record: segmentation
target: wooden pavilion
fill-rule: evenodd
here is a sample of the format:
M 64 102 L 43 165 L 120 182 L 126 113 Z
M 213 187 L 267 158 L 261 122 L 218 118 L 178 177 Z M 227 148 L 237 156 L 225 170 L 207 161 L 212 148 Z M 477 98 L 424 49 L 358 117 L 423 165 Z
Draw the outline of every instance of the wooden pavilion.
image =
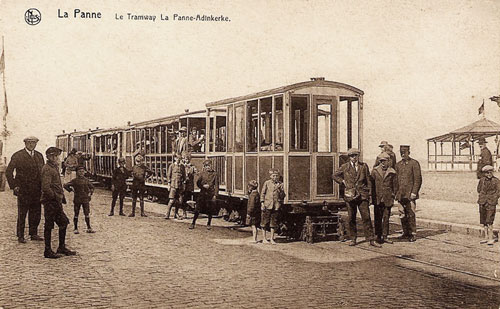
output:
M 480 152 L 479 146 L 476 146 L 478 140 L 482 138 L 486 139 L 488 143 L 487 146 L 492 153 L 495 170 L 497 169 L 497 162 L 499 145 L 500 125 L 483 117 L 483 118 L 464 127 L 455 130 L 445 134 L 427 139 L 428 170 L 468 170 L 472 171 L 476 169 L 479 158 Z M 434 147 L 431 147 L 431 143 L 434 143 Z M 496 137 L 493 139 L 490 137 Z

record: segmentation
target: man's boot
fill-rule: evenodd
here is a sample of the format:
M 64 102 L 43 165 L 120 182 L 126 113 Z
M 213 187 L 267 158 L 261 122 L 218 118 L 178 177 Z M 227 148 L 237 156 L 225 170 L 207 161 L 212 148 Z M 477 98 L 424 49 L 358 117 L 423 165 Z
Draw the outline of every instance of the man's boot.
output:
M 121 216 L 125 216 L 124 212 L 123 211 L 123 200 L 120 201 L 119 215 Z
M 147 216 L 144 211 L 144 200 L 141 200 L 140 203 L 141 213 L 141 217 L 147 217 Z
M 55 259 L 60 257 L 61 256 L 52 251 L 51 246 L 51 230 L 44 230 L 44 238 L 45 244 L 44 257 L 47 258 Z
M 488 236 L 489 230 L 488 232 L 488 228 L 485 224 L 484 229 L 484 240 L 483 238 L 480 242 L 480 244 L 484 244 L 488 243 Z
M 165 218 L 167 220 L 169 220 L 170 212 L 171 214 L 171 209 L 173 205 L 173 199 L 170 199 L 168 204 L 167 207 L 168 207 L 167 212 Z
M 133 199 L 132 204 L 132 213 L 128 216 L 131 217 L 135 217 L 135 215 L 136 201 L 137 200 Z
M 57 251 L 57 253 L 66 255 L 67 256 L 76 255 L 76 252 L 74 251 L 69 250 L 65 245 L 66 229 L 67 228 L 59 228 L 59 245 Z
M 495 242 L 493 236 L 494 236 L 493 233 L 493 229 L 492 225 L 488 225 L 488 240 L 487 244 L 490 246 L 493 246 L 494 242 Z

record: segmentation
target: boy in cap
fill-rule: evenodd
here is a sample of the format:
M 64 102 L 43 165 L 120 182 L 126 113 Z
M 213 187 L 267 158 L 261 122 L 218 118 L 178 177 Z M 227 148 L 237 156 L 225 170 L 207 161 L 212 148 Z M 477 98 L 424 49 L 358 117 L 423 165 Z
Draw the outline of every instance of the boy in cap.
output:
M 137 199 L 138 197 L 140 201 L 141 217 L 147 217 L 144 211 L 144 197 L 146 190 L 145 180 L 153 173 L 144 163 L 144 158 L 142 154 L 137 154 L 135 158 L 135 164 L 132 170 L 133 181 L 131 189 L 132 193 L 132 212 L 128 217 L 135 217 L 135 212 Z
M 252 231 L 253 239 L 252 243 L 257 243 L 257 226 L 259 226 L 260 221 L 261 217 L 260 206 L 260 196 L 258 190 L 258 184 L 256 180 L 251 180 L 248 185 L 248 192 L 249 196 L 248 198 L 247 207 L 246 224 L 252 226 Z
M 216 173 L 213 169 L 211 160 L 206 159 L 203 163 L 203 169 L 197 181 L 197 185 L 200 189 L 198 200 L 196 204 L 195 211 L 192 223 L 189 228 L 194 229 L 196 221 L 199 215 L 200 211 L 206 210 L 208 216 L 207 229 L 210 230 L 211 228 L 212 213 L 214 212 L 219 188 L 218 178 Z
M 85 177 L 85 167 L 79 166 L 77 169 L 77 177 L 73 179 L 69 182 L 64 185 L 64 188 L 69 192 L 74 191 L 74 197 L 73 201 L 74 205 L 74 233 L 79 235 L 78 226 L 78 220 L 79 216 L 80 208 L 83 208 L 83 210 L 87 227 L 87 233 L 94 233 L 95 231 L 91 228 L 90 221 L 90 207 L 89 203 L 94 190 L 92 183 Z
M 411 242 L 415 242 L 416 226 L 416 218 L 415 214 L 416 208 L 416 201 L 419 197 L 419 193 L 422 183 L 422 177 L 420 165 L 418 161 L 410 157 L 410 145 L 400 145 L 400 152 L 402 160 L 397 163 L 395 169 L 398 176 L 398 190 L 396 194 L 396 201 L 397 199 L 401 207 L 398 207 L 403 233 L 400 237 L 402 239 L 406 238 Z
M 374 182 L 374 186 L 372 190 L 372 200 L 374 204 L 374 217 L 375 233 L 377 237 L 377 242 L 381 244 L 385 242 L 388 243 L 393 243 L 388 239 L 389 229 L 389 220 L 391 213 L 391 209 L 394 203 L 394 198 L 397 191 L 397 187 L 398 183 L 396 171 L 391 167 L 389 166 L 390 158 L 389 154 L 385 153 L 381 153 L 377 158 L 379 165 L 372 170 L 371 175 Z
M 493 230 L 492 226 L 494 221 L 496 209 L 500 195 L 500 180 L 493 175 L 494 168 L 490 165 L 487 165 L 482 168 L 483 177 L 480 180 L 477 189 L 479 195 L 478 200 L 480 216 L 480 224 L 484 226 L 485 239 L 480 242 L 482 244 L 486 243 L 489 245 L 494 245 Z
M 17 223 L 17 235 L 19 243 L 27 243 L 24 237 L 25 229 L 26 216 L 28 216 L 29 230 L 29 234 L 32 241 L 41 241 L 44 239 L 38 235 L 38 227 L 41 217 L 41 205 L 40 201 L 41 191 L 41 171 L 44 164 L 44 159 L 42 154 L 35 150 L 38 140 L 35 136 L 29 136 L 24 139 L 25 147 L 13 154 L 5 172 L 6 177 L 9 185 L 17 199 L 18 214 Z
M 263 237 L 263 243 L 270 243 L 267 239 L 266 230 L 267 226 L 269 226 L 271 235 L 270 236 L 270 240 L 271 244 L 276 244 L 274 240 L 275 238 L 275 230 L 278 226 L 278 216 L 280 207 L 283 202 L 285 195 L 283 184 L 279 179 L 279 170 L 274 168 L 269 170 L 270 178 L 264 182 L 260 196 L 261 208 L 262 212 L 261 217 L 261 225 Z
M 354 147 L 348 150 L 349 161 L 341 165 L 339 169 L 334 173 L 333 177 L 334 181 L 345 186 L 344 200 L 347 202 L 348 210 L 349 231 L 350 241 L 349 245 L 353 246 L 357 245 L 357 237 L 356 216 L 359 209 L 363 224 L 365 237 L 369 242 L 371 246 L 378 247 L 382 247 L 373 240 L 373 229 L 369 207 L 371 195 L 372 185 L 369 169 L 367 164 L 359 161 L 360 151 Z
M 126 167 L 126 159 L 122 157 L 118 159 L 118 167 L 113 171 L 112 182 L 112 188 L 111 186 L 112 193 L 112 199 L 111 208 L 109 216 L 114 216 L 114 210 L 116 203 L 118 196 L 119 198 L 119 216 L 125 216 L 123 209 L 123 203 L 126 192 L 127 186 L 126 181 L 131 175 L 130 171 Z
M 44 215 L 45 217 L 44 232 L 45 243 L 44 258 L 59 258 L 60 256 L 52 251 L 51 246 L 51 232 L 54 227 L 54 222 L 59 226 L 59 246 L 56 253 L 67 255 L 74 255 L 77 253 L 68 249 L 65 244 L 66 231 L 69 220 L 63 210 L 62 204 L 66 204 L 64 193 L 59 170 L 59 156 L 61 152 L 61 149 L 54 147 L 49 147 L 46 151 L 47 163 L 43 167 L 41 172 L 42 182 L 42 190 L 41 201 L 44 206 Z
M 178 217 L 178 209 L 180 205 L 182 205 L 183 190 L 184 184 L 186 178 L 185 171 L 185 166 L 181 162 L 181 155 L 174 155 L 174 161 L 169 167 L 167 173 L 167 178 L 169 189 L 169 198 L 167 214 L 166 213 L 165 219 L 169 219 L 170 214 L 172 206 L 175 204 L 174 219 Z
M 179 219 L 187 219 L 188 202 L 192 203 L 193 194 L 194 188 L 194 177 L 197 172 L 196 167 L 192 165 L 190 161 L 191 157 L 190 153 L 185 153 L 183 156 L 183 164 L 185 168 L 185 173 L 186 175 L 182 201 L 184 202 L 182 206 L 183 210 L 183 216 Z

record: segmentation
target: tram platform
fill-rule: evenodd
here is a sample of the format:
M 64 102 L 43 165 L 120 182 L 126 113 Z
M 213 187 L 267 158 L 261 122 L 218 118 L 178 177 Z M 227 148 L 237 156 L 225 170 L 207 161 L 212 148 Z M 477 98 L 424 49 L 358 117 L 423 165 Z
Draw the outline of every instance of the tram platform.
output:
M 441 230 L 450 232 L 478 237 L 482 236 L 484 232 L 483 228 L 479 223 L 479 212 L 477 204 L 460 202 L 455 202 L 442 200 L 424 199 L 418 199 L 416 214 L 418 228 L 425 228 Z M 162 204 L 146 202 L 146 210 L 154 213 L 165 214 L 167 209 L 166 205 Z M 216 219 L 212 221 L 212 225 L 216 226 L 231 227 L 237 227 L 234 223 Z M 400 225 L 400 221 L 398 215 L 397 207 L 393 207 L 391 219 L 391 224 Z M 497 216 L 494 225 L 494 233 L 498 235 L 500 228 L 500 216 Z M 196 224 L 201 226 L 206 225 L 206 217 L 201 215 Z M 251 232 L 250 226 L 243 228 L 238 228 L 238 230 Z M 190 219 L 182 220 L 186 223 L 191 223 L 192 215 L 190 213 Z M 371 206 L 372 214 L 373 221 L 373 206 Z M 497 210 L 500 210 L 500 205 Z

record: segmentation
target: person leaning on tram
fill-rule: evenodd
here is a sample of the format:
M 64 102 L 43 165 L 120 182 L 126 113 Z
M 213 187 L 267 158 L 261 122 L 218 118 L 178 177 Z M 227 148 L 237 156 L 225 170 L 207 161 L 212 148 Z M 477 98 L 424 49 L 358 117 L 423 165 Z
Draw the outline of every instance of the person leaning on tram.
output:
M 398 207 L 403 233 L 399 238 L 403 239 L 407 238 L 411 242 L 415 242 L 416 226 L 416 218 L 415 214 L 416 208 L 416 201 L 419 197 L 419 193 L 422 183 L 422 178 L 420 165 L 417 160 L 410 158 L 410 145 L 400 145 L 400 152 L 402 160 L 397 163 L 395 168 L 398 178 L 398 190 L 396 194 L 396 198 L 401 206 Z
M 367 164 L 359 161 L 360 150 L 354 148 L 348 149 L 349 162 L 344 163 L 333 175 L 334 181 L 345 186 L 344 200 L 347 202 L 348 209 L 349 235 L 351 240 L 349 245 L 354 247 L 357 243 L 356 215 L 359 208 L 364 228 L 364 233 L 371 246 L 378 247 L 382 247 L 374 241 L 373 232 L 373 228 L 371 220 L 369 207 L 370 203 L 372 184 L 369 169 Z

